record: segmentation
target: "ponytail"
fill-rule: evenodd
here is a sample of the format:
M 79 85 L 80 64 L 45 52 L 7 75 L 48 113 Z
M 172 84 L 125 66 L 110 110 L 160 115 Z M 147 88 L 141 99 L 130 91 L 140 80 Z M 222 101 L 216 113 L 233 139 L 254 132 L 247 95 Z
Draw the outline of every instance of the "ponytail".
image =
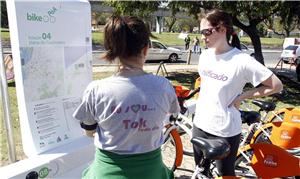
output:
M 231 44 L 229 44 L 233 47 L 237 47 L 235 48 L 241 49 L 240 41 L 237 34 L 234 32 L 232 34 Z
M 150 30 L 144 21 L 136 17 L 130 16 L 112 16 L 106 24 L 104 30 L 104 47 L 107 52 L 101 57 L 112 63 L 116 58 L 125 59 L 129 57 L 138 56 L 140 55 L 143 48 L 148 45 L 150 40 L 150 36 L 152 37 Z

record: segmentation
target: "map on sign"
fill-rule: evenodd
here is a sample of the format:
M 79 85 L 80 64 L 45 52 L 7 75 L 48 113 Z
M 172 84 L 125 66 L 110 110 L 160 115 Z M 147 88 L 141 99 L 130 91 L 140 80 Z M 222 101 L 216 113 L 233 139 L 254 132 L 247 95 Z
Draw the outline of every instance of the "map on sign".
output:
M 32 101 L 42 100 L 44 99 L 69 95 L 76 94 L 78 88 L 78 84 L 82 81 L 78 81 L 75 79 L 81 78 L 86 72 L 87 65 L 90 66 L 90 64 L 86 64 L 86 49 L 82 47 L 50 47 L 46 48 L 42 47 L 21 47 L 20 50 L 21 56 L 21 60 L 23 76 L 23 81 L 25 93 L 26 98 Z M 31 86 L 34 85 L 39 87 L 35 88 Z
M 33 101 L 56 97 L 64 95 L 64 78 L 62 78 L 64 75 L 64 70 L 63 66 L 58 64 L 62 64 L 63 56 L 63 49 L 58 47 L 52 47 L 46 48 L 38 47 L 32 48 L 34 47 L 25 47 L 20 49 L 21 55 L 21 59 L 23 75 L 23 81 L 25 93 L 25 97 Z M 32 85 L 38 86 L 37 88 L 33 88 Z

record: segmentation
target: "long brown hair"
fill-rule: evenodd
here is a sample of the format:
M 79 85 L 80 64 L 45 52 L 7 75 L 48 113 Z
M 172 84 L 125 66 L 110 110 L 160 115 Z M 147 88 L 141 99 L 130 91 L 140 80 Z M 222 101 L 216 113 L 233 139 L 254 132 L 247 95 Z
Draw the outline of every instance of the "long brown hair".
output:
M 209 21 L 212 26 L 215 27 L 222 25 L 223 26 L 227 29 L 226 32 L 226 36 L 228 44 L 241 50 L 240 43 L 238 36 L 234 30 L 233 27 L 232 19 L 230 15 L 224 11 L 218 9 L 214 9 L 214 10 L 208 12 L 204 17 L 205 19 Z M 231 38 L 231 43 L 229 42 L 230 40 Z
M 151 33 L 147 25 L 140 19 L 136 17 L 130 16 L 120 17 L 122 16 L 112 16 L 106 24 L 104 30 L 104 46 L 107 51 L 103 57 L 110 62 L 114 61 L 116 58 L 125 59 L 128 57 L 137 56 L 141 53 L 142 49 L 149 44 Z

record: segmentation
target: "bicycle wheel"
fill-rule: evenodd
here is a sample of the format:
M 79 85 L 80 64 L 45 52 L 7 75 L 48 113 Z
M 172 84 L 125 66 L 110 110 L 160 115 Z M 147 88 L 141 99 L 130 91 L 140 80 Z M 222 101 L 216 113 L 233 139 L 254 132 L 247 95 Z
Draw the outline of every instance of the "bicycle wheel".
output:
M 274 122 L 279 121 L 283 121 L 285 112 L 286 111 L 292 108 L 284 108 L 282 109 L 281 109 L 275 112 L 277 114 L 275 115 L 276 114 L 271 114 L 271 115 L 268 119 L 266 123 Z
M 270 135 L 272 131 L 272 123 L 268 123 L 263 126 L 263 130 L 261 129 L 259 129 L 256 131 L 251 139 L 250 144 L 257 143 L 270 143 L 270 144 L 272 143 L 269 138 L 266 134 L 267 133 L 270 137 Z M 266 133 L 264 133 L 265 130 Z
M 164 163 L 170 170 L 174 171 L 181 165 L 183 157 L 183 152 L 182 143 L 180 137 L 181 136 L 177 133 L 176 129 L 172 129 L 168 134 L 164 140 L 164 143 L 161 147 L 162 153 L 162 158 Z M 168 130 L 165 131 L 168 132 Z
M 282 121 L 284 116 L 285 112 L 281 112 L 279 113 L 275 113 L 279 116 L 273 115 L 269 118 L 268 122 L 273 122 Z
M 187 133 L 183 133 L 181 135 L 180 134 L 181 140 L 183 144 L 183 154 L 189 156 L 194 156 L 193 148 L 193 144 L 190 142 L 190 138 L 188 134 Z
M 272 144 L 271 140 L 269 138 L 264 132 L 260 130 L 256 137 L 257 138 L 255 138 L 253 143 L 267 143 Z M 270 136 L 272 130 L 272 126 L 270 126 L 264 129 L 269 135 Z
M 242 152 L 246 155 L 242 155 L 241 153 L 237 156 L 235 164 L 235 172 L 236 176 L 248 178 L 257 178 L 257 177 L 252 167 L 251 166 L 251 162 L 249 163 L 245 156 L 250 160 L 251 161 L 253 154 L 253 149 L 249 149 Z

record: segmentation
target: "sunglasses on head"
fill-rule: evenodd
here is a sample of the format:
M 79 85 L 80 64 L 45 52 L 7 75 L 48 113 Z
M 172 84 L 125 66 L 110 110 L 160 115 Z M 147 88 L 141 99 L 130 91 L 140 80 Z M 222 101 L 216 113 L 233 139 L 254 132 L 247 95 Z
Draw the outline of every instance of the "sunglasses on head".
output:
M 214 29 L 218 30 L 220 28 L 218 27 L 214 27 L 212 28 L 204 29 L 200 31 L 200 35 L 201 34 L 205 36 L 210 36 L 213 32 Z

